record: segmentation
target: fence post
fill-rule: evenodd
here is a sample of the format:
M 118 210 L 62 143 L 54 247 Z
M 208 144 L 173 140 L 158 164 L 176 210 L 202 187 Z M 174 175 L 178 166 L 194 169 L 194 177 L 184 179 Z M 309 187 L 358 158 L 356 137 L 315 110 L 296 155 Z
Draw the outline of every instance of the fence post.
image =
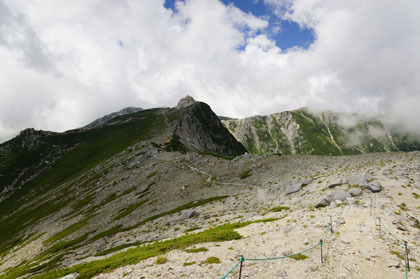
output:
M 240 262 L 240 268 L 239 275 L 239 279 L 241 279 L 241 276 L 243 264 L 244 257 L 242 256 L 241 255 Z
M 323 253 L 322 249 L 323 241 L 321 238 L 320 242 L 321 252 L 321 263 L 325 262 L 323 260 Z
M 381 217 L 377 217 L 379 224 L 378 223 L 379 227 L 379 235 L 381 238 Z
M 332 222 L 332 217 L 330 214 L 330 227 L 331 235 L 333 233 Z
M 373 198 L 371 197 L 370 211 L 370 216 L 372 216 L 372 210 Z
M 407 247 L 407 241 L 404 241 L 405 250 L 406 264 L 408 266 L 405 266 L 409 269 L 407 270 L 410 271 L 409 258 L 409 249 Z

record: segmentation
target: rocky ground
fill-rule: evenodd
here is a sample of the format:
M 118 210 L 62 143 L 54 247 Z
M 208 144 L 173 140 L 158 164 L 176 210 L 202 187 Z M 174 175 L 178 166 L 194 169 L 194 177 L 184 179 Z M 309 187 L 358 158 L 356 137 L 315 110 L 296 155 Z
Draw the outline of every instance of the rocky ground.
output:
M 81 191 L 82 196 L 94 192 L 98 202 L 115 192 L 121 193 L 135 186 L 135 190 L 99 209 L 89 224 L 72 235 L 76 237 L 90 231 L 101 232 L 101 227 L 109 228 L 121 224 L 128 226 L 156 213 L 170 210 L 187 202 L 210 197 L 228 195 L 226 199 L 160 217 L 131 230 L 108 236 L 75 249 L 66 256 L 62 266 L 70 266 L 111 256 L 116 253 L 94 256 L 99 252 L 127 243 L 162 240 L 200 232 L 230 222 L 252 221 L 269 218 L 279 218 L 269 222 L 254 223 L 236 230 L 243 238 L 237 240 L 205 243 L 190 248 L 205 248 L 202 252 L 190 253 L 185 250 L 175 250 L 163 255 L 167 261 L 158 265 L 155 257 L 99 275 L 94 278 L 222 278 L 237 262 L 242 254 L 246 259 L 277 257 L 299 252 L 316 245 L 327 233 L 331 215 L 333 232 L 328 234 L 323 246 L 324 260 L 321 264 L 320 246 L 304 254 L 306 259 L 285 259 L 262 261 L 244 260 L 242 278 L 404 278 L 404 246 L 392 237 L 408 242 L 410 266 L 409 278 L 420 278 L 420 228 L 418 223 L 420 210 L 420 152 L 400 153 L 381 153 L 340 157 L 295 155 L 283 156 L 274 155 L 266 156 L 244 155 L 230 160 L 192 153 L 164 152 L 143 143 L 124 152 L 96 168 L 95 172 L 103 174 L 95 183 L 95 187 L 86 192 Z M 18 264 L 24 259 L 29 259 L 42 250 L 42 242 L 69 225 L 83 218 L 81 215 L 68 216 L 70 209 L 64 209 L 53 218 L 45 220 L 37 229 L 44 234 L 24 247 L 2 259 L 1 270 Z M 145 204 L 120 219 L 115 217 L 140 193 L 147 193 L 148 200 Z M 206 263 L 210 257 L 216 257 L 221 263 Z M 235 269 L 227 278 L 237 278 L 239 269 Z M 51 223 L 61 224 L 51 229 Z M 192 228 L 199 228 L 191 232 L 184 232 Z M 279 210 L 280 205 L 289 209 Z M 381 227 L 376 216 L 381 218 Z

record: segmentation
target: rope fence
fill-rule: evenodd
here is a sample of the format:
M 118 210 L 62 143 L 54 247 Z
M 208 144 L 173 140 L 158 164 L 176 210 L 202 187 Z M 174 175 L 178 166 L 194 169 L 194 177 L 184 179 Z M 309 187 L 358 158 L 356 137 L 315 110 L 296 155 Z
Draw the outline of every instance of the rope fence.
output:
M 329 232 L 333 233 L 332 224 L 332 216 L 330 216 L 330 222 L 325 232 L 324 238 L 320 240 L 317 244 L 311 247 L 300 252 L 284 256 L 264 258 L 246 258 L 242 255 L 240 259 L 232 269 L 226 274 L 222 276 L 222 279 L 226 279 L 236 268 L 240 267 L 239 274 L 239 279 L 241 279 L 242 270 L 243 266 L 243 262 L 248 261 L 262 261 L 279 260 L 288 258 L 292 258 L 296 256 L 304 254 L 320 246 L 321 256 L 321 263 L 325 262 L 324 261 L 322 250 L 322 246 L 326 243 Z M 408 257 L 409 250 L 407 246 L 407 242 L 400 239 L 388 229 L 382 221 L 380 216 L 378 216 L 375 209 L 376 205 L 376 197 L 374 203 L 371 197 L 370 215 L 372 215 L 372 210 L 373 212 L 374 218 L 378 220 L 380 237 L 381 237 L 381 228 L 383 227 L 387 233 L 391 235 L 397 242 L 399 244 L 404 246 L 405 275 L 405 278 L 408 279 L 408 272 L 410 271 L 409 260 L 409 255 Z M 335 217 L 336 217 L 342 213 L 344 209 L 343 206 L 341 212 L 337 213 Z
M 405 272 L 405 278 L 408 279 L 408 273 L 410 270 L 408 254 L 409 250 L 407 246 L 407 241 L 404 241 L 400 239 L 388 229 L 382 221 L 381 217 L 377 215 L 375 208 L 377 204 L 376 200 L 376 196 L 375 198 L 375 202 L 373 202 L 373 198 L 371 196 L 371 211 L 373 210 L 374 217 L 378 220 L 379 226 L 379 232 L 381 237 L 381 228 L 383 227 L 388 234 L 390 234 L 399 244 L 404 246 L 404 250 Z
M 332 219 L 329 220 L 331 220 L 325 232 L 324 238 L 320 240 L 317 244 L 307 249 L 300 252 L 284 256 L 277 257 L 263 258 L 244 258 L 242 255 L 238 263 L 226 274 L 222 276 L 222 279 L 224 279 L 228 277 L 239 265 L 240 267 L 239 278 L 241 278 L 242 266 L 243 262 L 248 261 L 259 261 L 278 260 L 283 259 L 290 258 L 306 253 L 318 247 L 319 245 L 321 248 L 321 263 L 325 262 L 324 261 L 322 251 L 322 245 L 327 242 L 328 233 L 331 231 L 332 234 Z

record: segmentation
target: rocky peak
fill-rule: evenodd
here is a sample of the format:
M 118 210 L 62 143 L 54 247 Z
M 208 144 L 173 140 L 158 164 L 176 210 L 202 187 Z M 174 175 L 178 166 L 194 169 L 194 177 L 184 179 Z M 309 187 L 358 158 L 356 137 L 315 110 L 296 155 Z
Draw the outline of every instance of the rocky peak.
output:
M 195 103 L 196 102 L 191 96 L 187 95 L 187 96 L 179 100 L 178 104 L 177 104 L 176 108 L 179 109 L 185 108 Z
M 42 138 L 48 135 L 52 134 L 54 133 L 40 130 L 36 130 L 32 128 L 28 128 L 20 132 L 19 137 L 21 141 L 21 146 L 22 148 L 30 150 L 35 147 L 39 144 Z

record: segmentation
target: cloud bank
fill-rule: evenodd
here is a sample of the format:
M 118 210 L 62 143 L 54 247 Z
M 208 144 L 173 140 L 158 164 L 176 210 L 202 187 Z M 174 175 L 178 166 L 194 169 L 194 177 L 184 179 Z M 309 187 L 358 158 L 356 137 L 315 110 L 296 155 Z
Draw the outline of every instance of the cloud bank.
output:
M 99 117 L 127 106 L 149 107 L 162 106 L 174 106 L 178 100 L 188 94 L 199 100 L 206 102 L 220 115 L 239 117 L 284 111 L 304 106 L 317 106 L 337 111 L 381 114 L 394 121 L 400 121 L 411 130 L 420 131 L 420 71 L 420 58 L 417 47 L 420 43 L 419 1 L 409 0 L 397 4 L 389 0 L 264 0 L 279 19 L 297 22 L 300 26 L 313 29 L 315 40 L 307 49 L 297 47 L 285 50 L 278 47 L 268 34 L 272 28 L 264 17 L 258 17 L 243 12 L 231 4 L 227 6 L 216 0 L 189 0 L 175 2 L 175 10 L 165 9 L 163 0 L 120 0 L 64 1 L 0 0 L 0 142 L 9 139 L 27 126 L 46 130 L 61 131 L 82 126 Z

